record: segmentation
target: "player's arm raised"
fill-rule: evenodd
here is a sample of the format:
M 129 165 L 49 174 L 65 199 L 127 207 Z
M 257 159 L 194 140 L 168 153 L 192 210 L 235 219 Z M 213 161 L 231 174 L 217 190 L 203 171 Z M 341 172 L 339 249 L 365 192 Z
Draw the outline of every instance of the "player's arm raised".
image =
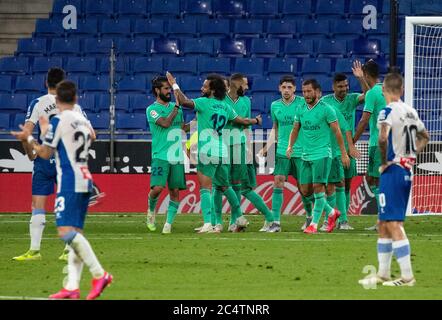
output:
M 370 112 L 364 111 L 362 117 L 359 122 L 353 139 L 353 142 L 356 143 L 364 132 L 370 120 L 372 114 Z
M 252 119 L 250 118 L 243 118 L 239 116 L 238 116 L 232 120 L 233 123 L 245 126 L 256 125 L 261 125 L 262 123 L 262 119 L 261 115 L 258 115 L 258 116 Z
M 184 94 L 180 89 L 176 81 L 176 80 L 171 73 L 167 72 L 166 75 L 167 78 L 169 83 L 172 87 L 174 91 L 174 94 L 176 98 L 176 101 L 177 105 L 180 105 L 187 108 L 193 109 L 195 108 L 195 104 L 193 100 L 187 98 Z
M 363 92 L 363 96 L 362 94 L 359 99 L 360 104 L 364 99 L 365 97 L 365 94 L 370 88 L 364 76 L 363 70 L 362 69 L 362 65 L 360 61 L 356 60 L 353 64 L 352 69 L 353 74 L 356 78 L 360 84 Z
M 341 155 L 342 163 L 345 168 L 349 168 L 350 166 L 350 160 L 347 154 L 345 147 L 343 138 L 342 133 L 339 126 L 338 121 L 337 121 L 330 123 L 330 127 L 332 130 L 335 136 L 341 151 Z
M 286 154 L 287 158 L 291 158 L 291 155 L 293 151 L 293 146 L 295 143 L 298 137 L 300 128 L 300 123 L 295 121 L 293 128 L 291 131 L 289 139 L 288 148 L 287 146 Z

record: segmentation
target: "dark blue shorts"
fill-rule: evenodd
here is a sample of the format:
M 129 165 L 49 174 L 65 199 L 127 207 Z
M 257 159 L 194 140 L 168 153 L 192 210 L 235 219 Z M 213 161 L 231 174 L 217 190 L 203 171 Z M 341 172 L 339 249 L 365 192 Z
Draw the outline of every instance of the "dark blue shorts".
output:
M 54 211 L 56 218 L 56 223 L 57 227 L 75 227 L 80 229 L 84 229 L 84 224 L 87 212 L 90 195 L 90 193 L 61 192 L 57 194 Z
M 49 160 L 45 160 L 37 158 L 34 162 L 34 166 L 32 178 L 32 195 L 43 196 L 48 196 L 54 193 L 54 189 L 56 182 L 56 169 L 54 164 L 51 164 Z
M 398 165 L 391 165 L 380 175 L 379 198 L 379 221 L 404 221 L 406 215 L 410 194 L 412 182 L 412 177 L 410 171 L 405 169 Z

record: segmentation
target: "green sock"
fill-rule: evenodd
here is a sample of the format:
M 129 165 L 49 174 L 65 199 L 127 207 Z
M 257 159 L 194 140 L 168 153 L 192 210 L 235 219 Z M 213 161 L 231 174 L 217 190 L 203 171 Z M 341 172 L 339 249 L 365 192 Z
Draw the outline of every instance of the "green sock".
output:
M 211 211 L 212 205 L 211 194 L 210 190 L 206 189 L 200 189 L 201 207 L 204 223 L 211 223 Z
M 149 195 L 148 200 L 148 202 L 149 212 L 153 213 L 155 211 L 156 205 L 158 201 L 159 197 L 158 197 L 154 199 L 152 199 Z
M 235 193 L 240 204 L 241 204 L 241 184 L 235 184 L 231 186 L 233 187 L 232 188 Z
M 334 193 L 328 196 L 327 197 L 327 203 L 330 207 L 335 208 L 336 206 L 336 194 L 334 191 Z M 326 213 L 325 218 L 326 221 L 328 218 L 329 213 Z
M 350 204 L 351 199 L 350 198 L 350 190 L 346 190 L 345 192 L 346 200 L 346 212 L 348 212 Z
M 170 200 L 168 209 L 167 214 L 167 223 L 172 224 L 173 224 L 175 218 L 178 210 L 179 204 L 179 202 L 177 202 Z
M 310 202 L 310 207 L 308 211 L 306 208 L 306 216 L 308 217 L 312 217 L 313 213 L 313 204 L 315 200 L 314 195 L 314 193 L 310 195 L 305 198 Z
M 273 222 L 274 218 L 272 213 L 267 206 L 262 198 L 253 190 L 249 189 L 244 194 L 244 195 L 258 210 L 260 212 L 264 215 L 267 222 Z
M 311 216 L 312 212 L 312 202 L 309 197 L 305 197 L 305 196 L 301 194 L 301 199 L 303 203 L 304 211 L 305 209 L 306 215 L 307 217 Z
M 214 210 L 215 215 L 211 215 L 214 216 L 215 216 L 215 225 L 218 224 L 222 224 L 222 192 L 216 188 L 214 188 L 213 196 Z
M 216 188 L 215 186 L 212 186 L 212 201 L 211 214 L 212 212 L 211 217 L 211 224 L 214 225 L 215 225 L 216 221 L 216 218 L 214 212 L 215 214 L 215 200 L 214 196 Z
M 323 193 L 316 193 L 314 194 L 315 202 L 313 210 L 313 218 L 312 223 L 316 225 L 318 224 L 324 210 L 324 208 L 327 203 L 325 199 L 325 193 L 321 192 Z
M 341 214 L 341 215 L 339 218 L 339 222 L 347 222 L 347 218 L 346 203 L 345 187 L 336 187 L 336 197 L 337 207 Z
M 236 219 L 243 215 L 242 214 L 239 203 L 238 198 L 235 192 L 232 188 L 233 187 L 229 187 L 224 193 L 230 205 L 231 209 L 231 224 L 235 223 Z
M 281 188 L 275 188 L 273 189 L 272 202 L 272 210 L 274 222 L 275 221 L 280 223 L 281 209 L 283 202 L 283 189 Z

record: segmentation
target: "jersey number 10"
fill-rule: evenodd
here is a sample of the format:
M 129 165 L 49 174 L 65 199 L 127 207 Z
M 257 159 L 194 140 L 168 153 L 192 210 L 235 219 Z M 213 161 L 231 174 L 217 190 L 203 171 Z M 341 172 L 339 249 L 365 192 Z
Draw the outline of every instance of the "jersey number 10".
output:
M 416 140 L 417 126 L 415 125 L 411 125 L 409 126 L 405 126 L 404 128 L 404 132 L 403 132 L 406 137 L 406 152 L 407 154 L 416 153 L 416 146 L 415 144 Z

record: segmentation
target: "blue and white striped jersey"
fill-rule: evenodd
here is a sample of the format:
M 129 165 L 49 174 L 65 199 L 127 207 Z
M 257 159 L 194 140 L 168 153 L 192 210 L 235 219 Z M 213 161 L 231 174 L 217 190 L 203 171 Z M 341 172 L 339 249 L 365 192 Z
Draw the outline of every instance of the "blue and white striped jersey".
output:
M 55 155 L 57 175 L 57 193 L 64 192 L 69 192 L 84 193 L 92 191 L 92 178 L 88 168 L 88 162 L 89 150 L 91 143 L 91 131 L 88 120 L 80 113 L 73 110 L 65 110 L 51 119 L 43 144 L 55 149 Z

